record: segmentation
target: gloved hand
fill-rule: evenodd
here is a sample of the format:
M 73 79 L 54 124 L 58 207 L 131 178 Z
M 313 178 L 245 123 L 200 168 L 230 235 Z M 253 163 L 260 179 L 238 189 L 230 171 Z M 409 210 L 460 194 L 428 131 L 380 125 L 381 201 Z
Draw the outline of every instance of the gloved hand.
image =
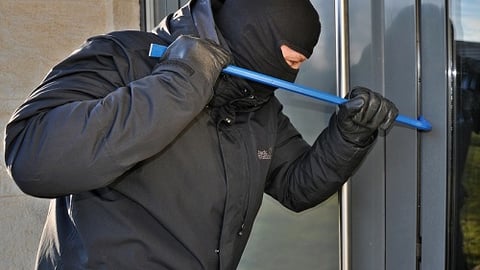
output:
M 337 125 L 343 138 L 347 141 L 355 144 L 359 146 L 365 146 L 374 141 L 379 131 L 377 130 L 388 131 L 393 124 L 398 114 L 398 110 L 392 102 L 373 91 L 362 87 L 357 87 L 348 94 L 348 101 L 340 105 L 337 114 Z
M 179 67 L 186 71 L 191 76 L 199 76 L 204 79 L 210 84 L 212 89 L 219 75 L 223 68 L 231 62 L 231 55 L 219 45 L 211 41 L 191 36 L 182 35 L 169 45 L 161 59 L 160 65 L 167 65 L 171 64 Z

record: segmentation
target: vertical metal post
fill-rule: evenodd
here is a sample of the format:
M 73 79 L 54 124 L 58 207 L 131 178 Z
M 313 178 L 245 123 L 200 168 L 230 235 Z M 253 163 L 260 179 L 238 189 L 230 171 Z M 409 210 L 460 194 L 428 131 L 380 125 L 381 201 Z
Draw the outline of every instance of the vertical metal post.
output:
M 155 26 L 155 5 L 154 0 L 145 0 L 145 25 L 146 31 L 148 31 L 152 30 Z
M 337 84 L 337 94 L 343 97 L 348 93 L 350 86 L 350 80 L 349 71 L 350 67 L 349 50 L 348 0 L 335 0 L 335 16 L 336 38 L 336 44 L 337 52 L 336 56 Z M 340 213 L 339 219 L 340 241 L 339 245 L 340 249 L 340 260 L 339 264 L 341 270 L 351 270 L 351 225 L 351 201 L 351 185 L 349 181 L 344 184 L 344 185 L 339 193 Z
M 415 0 L 415 30 L 416 40 L 415 55 L 417 64 L 416 67 L 416 75 L 417 83 L 416 81 L 417 101 L 417 111 L 421 116 L 421 107 L 422 73 L 421 36 L 421 12 L 422 0 Z M 421 191 L 422 187 L 421 182 L 421 163 L 417 162 L 417 198 L 416 205 L 417 203 L 416 214 L 416 268 L 417 270 L 421 268 L 421 248 L 422 241 L 420 227 L 421 229 Z M 421 159 L 420 148 L 421 150 L 421 137 L 419 133 L 417 133 L 417 160 L 420 161 Z

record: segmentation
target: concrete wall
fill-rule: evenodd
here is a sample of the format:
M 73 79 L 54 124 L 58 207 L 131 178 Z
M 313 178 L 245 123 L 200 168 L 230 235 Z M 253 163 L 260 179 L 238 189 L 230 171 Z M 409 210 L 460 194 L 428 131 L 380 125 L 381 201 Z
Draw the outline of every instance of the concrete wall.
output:
M 3 133 L 5 126 L 13 111 L 26 97 L 41 80 L 52 66 L 64 58 L 75 49 L 89 36 L 119 29 L 139 29 L 140 21 L 140 11 L 139 0 L 84 0 L 80 1 L 68 0 L 0 0 L 0 127 Z M 2 158 L 0 173 L 0 269 L 32 269 L 37 247 L 49 201 L 26 196 L 18 189 L 8 175 Z M 2 156 L 4 151 L 2 143 Z

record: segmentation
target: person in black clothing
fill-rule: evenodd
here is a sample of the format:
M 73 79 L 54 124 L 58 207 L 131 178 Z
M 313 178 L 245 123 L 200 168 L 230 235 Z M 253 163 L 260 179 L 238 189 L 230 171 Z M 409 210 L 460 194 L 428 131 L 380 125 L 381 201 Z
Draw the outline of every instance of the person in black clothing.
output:
M 153 32 L 119 31 L 90 38 L 76 51 L 53 68 L 43 81 L 14 113 L 6 128 L 5 159 L 9 172 L 22 191 L 33 196 L 52 199 L 37 257 L 36 269 L 236 269 L 246 244 L 265 192 L 293 211 L 299 212 L 317 205 L 335 193 L 353 173 L 373 145 L 379 130 L 389 130 L 398 113 L 395 104 L 367 88 L 355 88 L 349 95 L 349 101 L 341 105 L 312 146 L 308 145 L 282 112 L 282 106 L 275 96 L 273 88 L 220 73 L 224 66 L 233 64 L 293 82 L 300 66 L 311 55 L 320 33 L 320 22 L 316 11 L 308 0 L 192 0 L 179 10 L 165 18 Z M 149 58 L 148 51 L 150 43 L 169 45 L 162 59 Z

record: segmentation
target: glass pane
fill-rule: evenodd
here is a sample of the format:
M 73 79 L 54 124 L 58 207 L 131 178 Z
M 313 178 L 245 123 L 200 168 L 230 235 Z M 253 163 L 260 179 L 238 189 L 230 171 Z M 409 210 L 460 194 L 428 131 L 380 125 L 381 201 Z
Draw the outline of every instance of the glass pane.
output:
M 314 269 L 325 270 L 338 270 L 339 253 L 338 248 L 338 206 L 337 197 L 334 196 L 319 206 L 303 213 L 297 214 L 290 212 L 269 197 L 265 196 L 263 205 L 256 221 L 253 232 L 238 270 L 249 270 L 254 269 L 271 270 L 310 270 Z M 334 10 L 333 1 L 325 1 L 316 0 L 312 1 L 320 15 L 322 26 L 322 32 L 318 43 L 312 56 L 302 68 L 296 83 L 325 91 L 336 94 L 335 37 Z M 281 90 L 278 90 L 276 94 L 284 105 L 284 112 L 288 115 L 295 126 L 309 143 L 313 143 L 320 132 L 327 125 L 330 115 L 335 110 L 334 106 Z
M 451 4 L 451 20 L 453 24 L 453 44 L 456 73 L 453 96 L 455 101 L 453 118 L 454 122 L 453 142 L 453 169 L 452 180 L 450 184 L 451 199 L 450 204 L 450 243 L 449 266 L 451 270 L 480 269 L 480 126 L 480 2 L 475 0 L 453 0 Z

